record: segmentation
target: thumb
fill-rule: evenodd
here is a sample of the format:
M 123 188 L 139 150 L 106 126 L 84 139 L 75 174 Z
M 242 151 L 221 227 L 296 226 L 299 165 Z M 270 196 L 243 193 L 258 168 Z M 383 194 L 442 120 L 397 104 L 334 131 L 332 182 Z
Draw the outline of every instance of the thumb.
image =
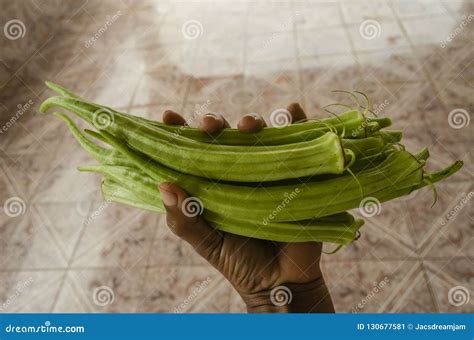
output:
M 220 252 L 223 241 L 222 235 L 215 229 L 209 226 L 201 216 L 204 208 L 203 204 L 197 197 L 190 197 L 180 188 L 174 184 L 166 183 L 162 183 L 159 188 L 166 211 L 167 224 L 173 233 L 190 244 L 197 252 L 211 263 L 215 263 L 216 258 Z

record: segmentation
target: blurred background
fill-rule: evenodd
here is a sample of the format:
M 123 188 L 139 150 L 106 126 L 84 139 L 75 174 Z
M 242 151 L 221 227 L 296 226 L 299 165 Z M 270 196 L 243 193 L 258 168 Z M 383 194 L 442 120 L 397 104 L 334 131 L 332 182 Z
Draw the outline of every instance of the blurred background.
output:
M 53 93 L 44 86 L 45 79 L 57 82 L 89 100 L 142 116 L 160 120 L 164 109 L 172 109 L 190 118 L 207 111 L 223 113 L 233 125 L 243 113 L 257 112 L 268 118 L 272 111 L 299 101 L 311 118 L 327 115 L 320 107 L 335 102 L 351 103 L 347 97 L 330 91 L 359 89 L 370 97 L 373 110 L 394 120 L 394 129 L 404 130 L 404 144 L 413 152 L 427 145 L 432 153 L 428 167 L 435 169 L 461 158 L 467 165 L 455 176 L 438 186 L 439 200 L 434 208 L 430 208 L 433 198 L 430 188 L 384 205 L 380 214 L 367 219 L 360 239 L 333 255 L 323 255 L 322 266 L 337 312 L 473 312 L 474 265 L 472 193 L 473 132 L 470 118 L 474 108 L 474 1 L 460 1 L 278 1 L 246 2 L 242 1 L 196 2 L 188 1 L 0 0 L 0 204 L 0 312 L 245 312 L 245 308 L 234 289 L 187 245 L 168 231 L 163 216 L 104 202 L 99 191 L 100 176 L 76 171 L 76 166 L 93 162 L 56 118 L 38 113 L 38 105 Z

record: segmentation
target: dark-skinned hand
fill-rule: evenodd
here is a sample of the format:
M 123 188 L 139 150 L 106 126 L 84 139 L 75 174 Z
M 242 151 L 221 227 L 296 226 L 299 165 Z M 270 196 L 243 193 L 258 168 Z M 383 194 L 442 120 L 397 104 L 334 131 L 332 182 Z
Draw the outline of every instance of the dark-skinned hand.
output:
M 184 214 L 181 208 L 184 200 L 188 197 L 185 191 L 173 184 L 163 183 L 159 188 L 167 213 L 167 224 L 175 234 L 193 246 L 196 252 L 222 273 L 238 292 L 246 304 L 248 312 L 334 312 L 334 308 L 320 269 L 320 261 L 322 244 L 317 242 L 287 243 L 268 241 L 250 238 L 219 231 L 209 226 L 201 216 L 189 217 Z M 201 119 L 199 128 L 205 133 L 214 134 L 230 126 L 221 114 L 206 114 Z M 247 133 L 258 132 L 267 125 L 261 116 L 253 114 L 242 116 L 237 126 L 240 131 Z M 298 103 L 292 103 L 287 108 L 293 123 L 307 119 L 306 115 Z M 162 117 L 165 124 L 183 125 L 187 122 L 180 114 L 167 110 Z

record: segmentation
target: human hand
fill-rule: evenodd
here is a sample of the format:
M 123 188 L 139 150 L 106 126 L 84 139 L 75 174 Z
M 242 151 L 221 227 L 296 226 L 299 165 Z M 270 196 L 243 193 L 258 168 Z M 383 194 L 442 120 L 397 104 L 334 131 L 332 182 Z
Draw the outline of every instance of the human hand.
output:
M 334 308 L 320 269 L 320 261 L 322 244 L 315 242 L 291 243 L 274 242 L 240 236 L 219 231 L 209 226 L 201 216 L 189 217 L 184 214 L 181 208 L 187 195 L 183 190 L 174 184 L 162 183 L 159 188 L 167 214 L 167 224 L 175 234 L 193 246 L 197 252 L 226 277 L 243 299 L 249 312 L 334 312 Z M 215 133 L 230 126 L 223 116 L 216 114 L 207 114 L 201 119 L 199 128 L 205 133 Z M 255 115 L 245 115 L 239 120 L 238 127 L 242 132 L 257 132 L 266 126 L 264 119 Z M 185 125 L 185 119 L 176 112 L 166 111 L 163 116 L 164 124 Z M 306 119 L 305 113 L 296 102 L 287 107 L 294 123 Z

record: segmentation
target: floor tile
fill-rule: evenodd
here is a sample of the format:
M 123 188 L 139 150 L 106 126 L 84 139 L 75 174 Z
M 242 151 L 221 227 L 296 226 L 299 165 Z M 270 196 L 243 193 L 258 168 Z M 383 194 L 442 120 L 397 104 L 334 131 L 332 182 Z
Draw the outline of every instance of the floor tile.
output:
M 96 203 L 92 206 L 88 215 L 84 222 L 85 230 L 82 236 L 72 264 L 73 267 L 86 267 L 91 265 L 96 267 L 111 266 L 123 268 L 134 268 L 138 266 L 145 266 L 150 252 L 156 228 L 157 214 L 140 210 L 115 203 L 105 201 L 101 201 Z
M 145 287 L 145 294 L 139 304 L 137 310 L 139 312 L 159 312 L 180 313 L 227 312 L 229 308 L 228 296 L 232 288 L 228 282 L 215 270 L 209 266 L 203 267 L 182 266 L 176 267 L 168 267 L 162 266 L 148 269 Z
M 434 172 L 461 158 L 465 166 L 447 181 L 437 185 L 439 200 L 433 209 L 430 187 L 382 205 L 381 214 L 367 219 L 359 239 L 332 255 L 323 255 L 323 267 L 337 311 L 355 312 L 472 312 L 472 301 L 457 306 L 449 301 L 450 291 L 457 297 L 472 290 L 472 209 L 469 209 L 474 158 L 472 150 L 473 74 L 472 24 L 462 25 L 474 8 L 469 1 L 386 1 L 333 2 L 299 1 L 245 2 L 120 2 L 92 0 L 57 4 L 36 1 L 31 7 L 12 2 L 2 7 L 2 14 L 25 21 L 27 39 L 5 40 L 0 61 L 0 130 L 30 98 L 34 105 L 0 136 L 0 205 L 8 204 L 0 218 L 0 308 L 10 312 L 245 312 L 245 305 L 230 284 L 187 244 L 169 231 L 164 216 L 104 201 L 100 193 L 100 175 L 77 172 L 78 165 L 97 163 L 76 142 L 62 121 L 38 113 L 39 104 L 54 93 L 44 85 L 44 80 L 56 81 L 84 98 L 147 118 L 161 121 L 163 110 L 180 111 L 192 126 L 197 126 L 201 113 L 221 112 L 234 127 L 242 114 L 258 112 L 268 120 L 273 110 L 286 107 L 290 102 L 300 102 L 310 118 L 322 118 L 329 114 L 322 108 L 331 103 L 355 104 L 348 95 L 331 90 L 360 90 L 369 96 L 371 109 L 393 120 L 392 129 L 403 131 L 403 145 L 412 152 L 428 145 L 431 154 L 425 169 Z M 103 24 L 119 11 L 121 15 L 102 30 Z M 388 282 L 377 288 L 386 277 Z
M 294 14 L 294 20 L 297 30 L 309 30 L 316 29 L 323 30 L 328 27 L 342 26 L 343 22 L 338 4 L 336 3 L 322 3 L 318 4 L 316 12 L 309 2 L 299 2 L 299 1 L 294 4 L 295 9 Z
M 405 38 L 397 22 L 393 21 L 365 21 L 358 25 L 349 25 L 348 30 L 354 45 L 355 51 L 365 51 L 384 50 L 397 51 L 400 49 L 408 47 L 409 43 Z
M 416 58 L 411 52 L 411 49 L 408 48 L 395 51 L 392 50 L 362 53 L 358 53 L 357 57 L 361 65 L 362 71 L 364 73 L 370 73 L 372 74 L 383 83 L 392 82 L 421 81 L 425 79 L 421 65 Z
M 424 45 L 427 44 L 432 44 L 439 46 L 444 39 L 449 36 L 454 28 L 454 20 L 448 16 L 442 14 L 441 16 L 431 17 L 430 16 L 411 20 L 403 20 L 402 24 L 407 33 L 411 42 L 416 46 L 420 44 Z
M 65 268 L 68 260 L 64 245 L 59 239 L 58 235 L 50 224 L 42 219 L 39 212 L 40 206 L 31 204 L 27 201 L 16 198 L 8 203 L 5 210 L 8 214 L 2 216 L 1 222 L 2 226 L 0 230 L 2 234 L 0 250 L 2 254 L 0 264 L 1 269 L 24 269 Z
M 431 256 L 440 257 L 448 257 L 464 255 L 468 255 L 472 251 L 468 248 L 472 237 L 472 217 L 469 212 L 469 208 L 463 200 L 469 201 L 468 196 L 471 189 L 463 183 L 440 183 L 436 185 L 438 193 L 438 199 L 434 208 L 431 207 L 434 199 L 432 192 L 427 188 L 419 192 L 416 197 L 416 204 L 409 204 L 407 207 L 412 222 L 413 238 L 416 244 L 417 252 L 423 257 Z
M 419 0 L 413 1 L 401 0 L 403 1 L 394 1 L 390 3 L 392 7 L 397 14 L 401 18 L 406 18 L 427 17 L 437 15 L 442 15 L 446 13 L 446 9 L 445 8 L 440 1 Z
M 427 288 L 427 284 L 419 263 L 412 261 L 387 261 L 383 262 L 361 261 L 357 262 L 348 261 L 339 263 L 323 262 L 323 273 L 337 312 L 375 313 L 379 312 L 398 313 L 408 313 L 433 311 L 435 307 L 433 299 Z
M 295 58 L 296 54 L 296 47 L 294 44 L 294 34 L 291 32 L 286 32 L 282 33 L 274 33 L 265 35 L 253 36 L 249 36 L 247 43 L 247 63 L 256 63 L 264 61 L 268 61 L 272 62 L 280 60 Z M 278 54 L 274 52 L 278 50 Z
M 425 263 L 428 279 L 434 293 L 436 303 L 440 312 L 445 313 L 466 313 L 471 312 L 474 306 L 471 296 L 473 288 L 472 278 L 474 274 L 472 270 L 472 258 L 454 258 L 439 260 L 427 260 Z
M 152 246 L 148 264 L 151 266 L 179 266 L 200 265 L 207 266 L 208 262 L 196 253 L 191 245 L 180 239 L 170 231 L 166 224 L 166 219 L 164 215 L 161 215 L 159 221 L 158 229 Z
M 378 210 L 379 214 L 369 217 L 365 217 L 361 215 L 359 210 L 352 211 L 356 217 L 365 219 L 365 223 L 360 230 L 360 238 L 354 241 L 349 245 L 333 255 L 328 255 L 324 256 L 325 260 L 329 262 L 360 260 L 403 260 L 416 258 L 415 245 L 413 241 L 409 224 L 411 223 L 410 217 L 406 210 L 406 202 L 403 198 L 388 202 L 383 203 Z M 335 248 L 335 245 L 326 244 L 324 250 L 328 252 Z
M 379 21 L 395 20 L 393 13 L 391 9 L 387 4 L 383 2 L 369 1 L 366 0 L 355 3 L 342 3 L 342 9 L 344 16 L 344 21 L 349 24 L 353 23 L 357 23 L 359 24 L 366 20 L 374 20 Z
M 327 31 L 315 29 L 316 30 L 297 30 L 297 39 L 299 56 L 303 57 L 336 54 L 346 54 L 351 52 L 350 45 L 347 34 L 343 26 L 339 26 Z M 337 41 L 337 44 L 333 43 Z
M 0 313 L 50 313 L 52 308 L 53 302 L 58 292 L 64 273 L 63 271 L 51 271 L 44 270 L 40 271 L 4 272 L 0 273 Z
M 104 269 L 95 269 L 73 270 L 68 272 L 63 285 L 53 309 L 53 313 L 69 313 L 73 312 L 92 313 L 114 313 L 112 312 L 130 313 L 134 312 L 142 294 L 141 285 L 143 281 L 145 269 L 137 269 L 125 271 L 122 269 L 106 268 Z

